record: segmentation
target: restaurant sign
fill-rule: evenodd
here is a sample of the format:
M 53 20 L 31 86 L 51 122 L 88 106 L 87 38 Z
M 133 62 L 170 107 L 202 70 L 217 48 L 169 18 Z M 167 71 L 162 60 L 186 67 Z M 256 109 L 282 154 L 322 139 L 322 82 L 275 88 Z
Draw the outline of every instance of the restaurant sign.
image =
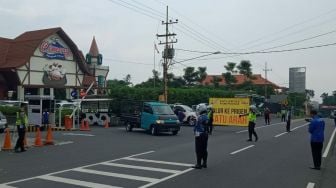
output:
M 70 49 L 65 47 L 60 43 L 58 38 L 51 38 L 51 41 L 45 40 L 42 42 L 39 48 L 41 53 L 43 53 L 43 56 L 49 59 L 59 59 L 63 60 L 67 58 L 65 57 L 69 57 L 71 56 L 71 52 Z

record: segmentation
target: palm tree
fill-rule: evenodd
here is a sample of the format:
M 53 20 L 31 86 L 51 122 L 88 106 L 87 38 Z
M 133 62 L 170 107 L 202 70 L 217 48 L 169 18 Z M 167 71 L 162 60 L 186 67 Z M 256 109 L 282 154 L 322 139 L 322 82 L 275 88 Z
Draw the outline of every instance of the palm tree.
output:
M 204 67 L 198 67 L 198 70 L 196 71 L 197 75 L 197 81 L 201 84 L 205 79 L 207 75 L 206 70 L 208 68 Z
M 226 73 L 222 73 L 222 75 L 224 78 L 226 83 L 231 90 L 233 84 L 237 82 L 236 78 L 232 75 L 237 73 L 236 67 L 236 63 L 230 62 L 228 62 L 227 65 L 224 65 L 224 69 L 225 68 L 227 72 Z
M 219 87 L 219 82 L 223 81 L 222 80 L 222 77 L 218 76 L 213 76 L 213 80 L 211 81 L 216 89 L 217 88 Z
M 250 62 L 251 61 L 246 60 L 242 60 L 238 66 L 237 67 L 239 71 L 239 73 L 244 75 L 245 76 L 247 80 L 245 81 L 252 79 L 252 71 L 251 66 L 252 66 Z

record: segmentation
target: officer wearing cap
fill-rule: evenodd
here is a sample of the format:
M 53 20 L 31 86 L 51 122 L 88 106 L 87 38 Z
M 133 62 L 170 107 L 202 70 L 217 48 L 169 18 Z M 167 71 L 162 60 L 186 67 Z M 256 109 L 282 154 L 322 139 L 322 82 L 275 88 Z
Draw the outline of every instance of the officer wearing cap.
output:
M 250 106 L 250 112 L 246 114 L 240 114 L 239 117 L 244 116 L 248 116 L 248 129 L 249 139 L 246 141 L 252 141 L 252 134 L 254 135 L 255 139 L 255 141 L 258 141 L 258 136 L 256 132 L 255 133 L 256 117 L 255 108 L 254 106 Z
M 196 110 L 199 114 L 197 121 L 194 128 L 195 141 L 196 157 L 197 162 L 196 165 L 192 166 L 192 168 L 199 169 L 203 168 L 207 168 L 207 160 L 208 154 L 207 150 L 208 136 L 209 131 L 208 124 L 207 107 L 203 104 L 197 106 Z

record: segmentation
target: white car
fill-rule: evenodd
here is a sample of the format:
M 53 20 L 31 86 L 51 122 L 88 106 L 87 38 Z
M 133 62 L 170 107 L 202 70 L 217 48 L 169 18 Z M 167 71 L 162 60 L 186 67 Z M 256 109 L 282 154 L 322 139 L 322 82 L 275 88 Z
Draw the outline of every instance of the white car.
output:
M 6 118 L 0 110 L 0 133 L 3 133 L 5 128 L 7 127 L 7 119 Z
M 185 123 L 191 126 L 194 126 L 195 125 L 195 121 L 197 116 L 196 117 L 196 113 L 193 109 L 186 105 L 180 104 L 175 104 L 173 107 L 174 112 L 178 117 L 178 111 L 182 111 L 180 112 L 184 113 L 185 117 L 183 119 L 181 123 Z

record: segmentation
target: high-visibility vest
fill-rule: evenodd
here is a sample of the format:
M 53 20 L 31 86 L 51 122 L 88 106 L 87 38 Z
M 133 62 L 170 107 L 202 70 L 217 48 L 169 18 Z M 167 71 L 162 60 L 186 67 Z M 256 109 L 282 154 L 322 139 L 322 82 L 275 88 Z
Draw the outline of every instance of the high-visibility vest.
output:
M 257 117 L 256 114 L 252 113 L 249 113 L 248 116 L 248 120 L 251 122 L 255 122 Z
M 26 114 L 24 114 L 23 122 L 22 123 L 22 118 L 20 116 L 20 112 L 17 112 L 16 115 L 16 125 L 22 125 L 27 126 L 28 122 L 28 118 Z

